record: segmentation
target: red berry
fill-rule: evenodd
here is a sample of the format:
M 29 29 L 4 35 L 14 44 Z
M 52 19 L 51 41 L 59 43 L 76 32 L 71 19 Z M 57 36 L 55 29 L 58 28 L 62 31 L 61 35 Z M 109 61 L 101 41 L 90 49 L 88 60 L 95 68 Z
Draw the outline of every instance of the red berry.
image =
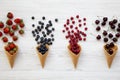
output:
M 64 27 L 66 27 L 66 24 L 64 24 Z
M 10 36 L 14 36 L 14 31 L 10 31 L 9 34 Z
M 83 18 L 83 21 L 86 21 L 86 18 Z
M 87 23 L 83 23 L 84 27 L 86 24 Z
M 84 41 L 86 41 L 86 38 L 83 38 Z
M 8 38 L 6 37 L 4 37 L 2 38 L 3 42 L 8 42 Z
M 10 47 L 8 45 L 7 47 L 6 45 L 5 50 L 9 52 L 10 51 Z
M 24 30 L 20 29 L 22 30 L 19 30 L 19 34 L 24 34 Z
M 19 18 L 17 18 L 13 21 L 17 24 L 21 23 L 22 20 Z
M 64 33 L 65 31 L 66 30 L 61 31 Z
M 73 25 L 70 25 L 71 30 L 73 27 Z
M 81 22 L 81 20 L 78 20 L 78 22 Z
M 18 37 L 16 36 L 14 36 L 12 37 L 13 41 L 17 41 L 18 39 Z
M 22 28 L 25 26 L 23 22 L 18 25 Z
M 1 38 L 3 34 L 0 30 L 0 36 Z
M 75 24 L 75 21 L 72 21 L 72 24 Z
M 75 27 L 75 29 L 78 29 L 78 27 Z
M 83 24 L 79 24 L 79 27 L 83 26 L 81 25 Z
M 8 19 L 6 22 L 7 25 L 12 25 L 13 24 L 12 20 Z
M 79 15 L 76 15 L 76 18 L 79 18 Z
M 10 28 L 9 27 L 5 27 L 3 30 L 4 33 L 6 34 L 10 32 Z
M 74 33 L 74 30 L 70 31 L 73 33 Z
M 68 26 L 67 28 L 66 26 L 66 30 L 69 30 Z
M 73 20 L 75 18 L 72 17 L 69 19 Z
M 12 49 L 16 47 L 14 43 L 10 43 L 9 46 L 10 49 Z
M 17 30 L 18 28 L 18 26 L 17 25 L 13 25 L 12 28 L 13 30 Z
M 3 28 L 4 27 L 4 23 L 2 22 L 0 22 L 0 28 Z
M 9 12 L 8 11 L 7 17 L 10 19 L 14 18 L 13 17 L 13 13 Z
M 87 29 L 89 28 L 85 27 L 85 31 L 89 30 Z

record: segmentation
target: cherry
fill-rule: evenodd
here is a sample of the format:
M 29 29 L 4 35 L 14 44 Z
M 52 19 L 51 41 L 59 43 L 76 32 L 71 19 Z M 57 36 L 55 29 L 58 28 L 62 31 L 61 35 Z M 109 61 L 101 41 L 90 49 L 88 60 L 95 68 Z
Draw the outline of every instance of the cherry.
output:
M 98 40 L 102 39 L 101 38 L 101 36 L 99 35 L 95 38 Z
M 101 29 L 99 25 L 97 28 L 96 26 L 96 31 L 101 31 L 99 30 Z
M 110 32 L 108 36 L 110 38 L 112 38 L 113 36 Z
M 99 24 L 100 22 L 101 21 L 97 20 L 96 19 L 95 24 Z
M 106 25 L 106 22 L 102 22 L 101 25 L 104 26 Z
M 104 30 L 103 33 L 104 37 L 105 36 L 108 34 L 107 31 Z
M 107 17 L 103 17 L 103 21 L 107 22 L 106 21 L 109 19 Z
M 104 38 L 104 42 L 108 42 L 108 38 Z
M 116 42 L 118 41 L 117 38 L 113 38 L 113 41 Z
M 113 22 L 115 24 L 118 22 L 117 19 L 114 19 Z
M 111 56 L 113 54 L 113 50 L 111 49 L 109 49 L 108 52 Z

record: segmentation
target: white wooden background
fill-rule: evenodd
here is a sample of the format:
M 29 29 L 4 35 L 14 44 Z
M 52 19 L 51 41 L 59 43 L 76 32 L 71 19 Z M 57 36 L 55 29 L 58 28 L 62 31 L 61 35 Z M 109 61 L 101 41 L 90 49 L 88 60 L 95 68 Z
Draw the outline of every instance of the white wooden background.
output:
M 5 56 L 3 47 L 4 45 L 1 40 L 0 43 L 0 80 L 119 80 L 120 78 L 120 50 L 119 48 L 118 53 L 115 58 L 112 65 L 111 69 L 108 69 L 102 47 L 104 43 L 96 41 L 95 37 L 91 35 L 89 35 L 90 33 L 94 33 L 94 29 L 93 28 L 92 23 L 97 17 L 95 16 L 110 16 L 108 17 L 114 16 L 118 16 L 120 19 L 120 0 L 0 0 L 0 20 L 6 20 L 6 15 L 8 11 L 10 11 L 14 13 L 16 17 L 20 17 L 24 19 L 25 23 L 26 23 L 25 34 L 22 38 L 21 36 L 19 40 L 17 43 L 19 46 L 19 53 L 18 55 L 13 69 L 10 68 L 6 55 Z M 56 32 L 54 45 L 51 46 L 49 55 L 48 56 L 45 67 L 44 69 L 41 68 L 39 60 L 35 50 L 36 44 L 31 34 L 32 27 L 31 26 L 32 20 L 31 22 L 31 17 L 32 15 L 36 16 L 37 19 L 40 19 L 40 17 L 45 16 L 49 19 L 59 18 L 59 23 L 55 24 Z M 80 43 L 82 47 L 81 57 L 80 55 L 78 66 L 76 70 L 74 69 L 66 47 L 68 45 L 67 41 L 61 31 L 63 27 L 63 24 L 68 17 L 77 15 L 78 14 L 79 14 L 83 17 L 87 17 L 87 25 L 89 28 L 87 42 L 80 42 Z

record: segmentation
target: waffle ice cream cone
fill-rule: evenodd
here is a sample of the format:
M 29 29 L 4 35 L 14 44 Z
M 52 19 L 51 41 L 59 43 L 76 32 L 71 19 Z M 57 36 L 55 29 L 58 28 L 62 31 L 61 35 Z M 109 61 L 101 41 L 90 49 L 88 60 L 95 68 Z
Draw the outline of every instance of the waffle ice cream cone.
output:
M 72 61 L 75 69 L 77 66 L 78 60 L 80 55 L 80 51 L 77 55 L 70 50 L 70 45 L 68 45 L 68 48 L 69 54 L 72 60 Z M 81 46 L 79 45 L 80 50 L 81 50 Z
M 42 68 L 44 68 L 45 62 L 48 54 L 48 50 L 45 54 L 43 54 L 38 51 L 38 47 L 40 46 L 37 46 L 36 48 L 39 59 L 41 63 Z M 49 46 L 47 44 L 46 46 L 49 51 Z
M 18 46 L 15 47 L 17 47 L 17 51 L 12 55 L 7 51 L 5 49 L 5 52 L 7 56 L 9 63 L 11 68 L 13 68 L 15 59 L 18 52 Z
M 116 45 L 112 48 L 113 52 L 113 54 L 111 55 L 106 51 L 105 46 L 104 44 L 104 53 L 106 57 L 108 67 L 110 68 L 112 64 L 114 58 L 116 54 L 118 49 L 117 45 Z

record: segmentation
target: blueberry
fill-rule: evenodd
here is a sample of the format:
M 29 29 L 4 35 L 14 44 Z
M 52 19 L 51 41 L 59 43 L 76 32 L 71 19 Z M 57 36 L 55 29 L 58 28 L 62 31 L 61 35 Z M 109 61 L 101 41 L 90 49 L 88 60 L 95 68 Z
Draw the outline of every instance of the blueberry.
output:
M 45 34 L 44 30 L 43 32 L 42 30 L 42 34 Z
M 42 29 L 45 27 L 42 25 L 41 28 Z
M 52 38 L 52 41 L 54 41 L 54 38 Z
M 56 17 L 55 22 L 58 22 L 58 19 Z
M 43 36 L 46 37 L 45 33 Z
M 51 37 L 54 37 L 53 33 L 52 35 L 51 33 Z
M 32 27 L 35 27 L 35 24 L 32 24 Z
M 36 17 L 32 16 L 31 19 L 34 20 L 35 18 Z
M 43 23 L 40 21 L 38 21 L 38 24 L 41 25 Z
M 44 17 L 43 15 L 42 20 L 45 20 L 45 16 Z
M 36 32 L 32 31 L 33 34 Z
M 53 21 L 49 20 L 48 23 L 51 24 L 52 22 Z
M 52 28 L 52 31 L 56 30 L 54 29 L 56 28 Z

